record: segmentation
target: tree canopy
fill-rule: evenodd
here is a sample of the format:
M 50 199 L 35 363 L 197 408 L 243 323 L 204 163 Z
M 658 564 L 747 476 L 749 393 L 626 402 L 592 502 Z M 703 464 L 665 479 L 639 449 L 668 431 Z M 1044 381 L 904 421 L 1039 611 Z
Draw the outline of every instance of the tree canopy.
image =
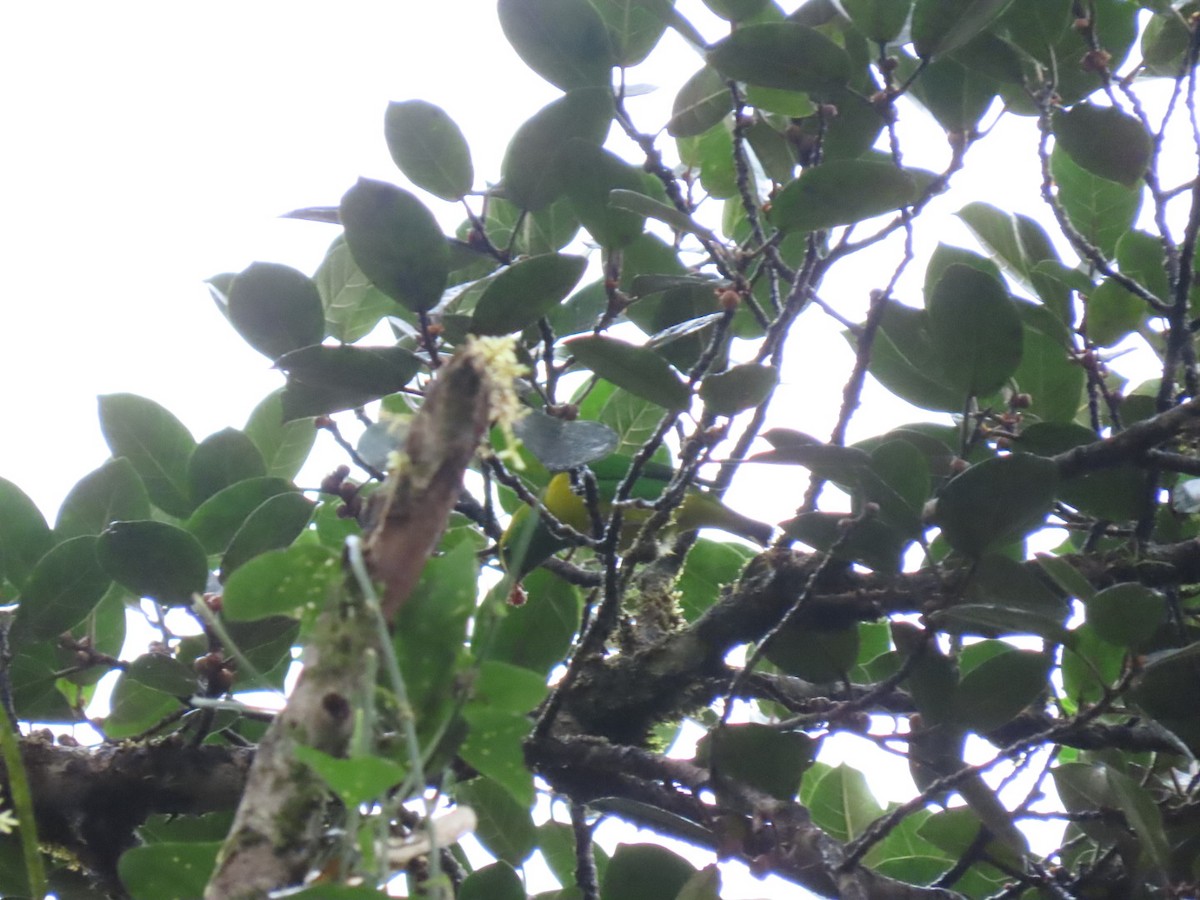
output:
M 466 900 L 701 900 L 721 897 L 721 859 L 839 898 L 1194 897 L 1200 877 L 1200 497 L 1197 245 L 1200 198 L 1195 156 L 1200 6 L 1168 0 L 808 0 L 787 11 L 771 0 L 572 0 L 497 0 L 500 23 L 515 53 L 562 94 L 513 130 L 499 172 L 476 172 L 464 134 L 446 111 L 421 99 L 390 103 L 381 124 L 399 183 L 360 178 L 335 206 L 289 212 L 339 231 L 312 275 L 267 260 L 210 281 L 219 313 L 287 379 L 244 423 L 198 440 L 171 410 L 132 393 L 102 395 L 98 415 L 112 458 L 78 480 L 51 524 L 15 482 L 0 480 L 0 697 L 12 727 L 0 729 L 4 779 L 0 889 L 5 897 L 233 898 L 422 896 Z M 1023 119 L 1028 141 L 1005 151 L 1034 160 L 1039 176 L 1010 190 L 1043 202 L 1036 218 L 984 202 L 962 184 L 998 120 Z M 668 37 L 695 50 L 666 121 L 644 121 L 632 76 Z M 777 523 L 724 500 L 741 472 L 769 470 L 793 513 Z M 593 832 L 612 817 L 711 851 L 704 869 L 656 842 L 599 847 Z M 833 430 L 814 437 L 804 408 L 777 404 L 785 362 L 807 392 L 840 398 Z M 833 322 L 849 350 L 846 371 L 788 356 L 800 331 Z M 85 720 L 101 678 L 116 677 L 99 745 L 78 746 L 46 728 Z M 877 800 L 864 773 L 885 759 L 905 761 L 914 783 L 905 802 Z M 343 449 L 319 485 L 297 480 L 322 429 Z M 984 252 L 952 245 L 921 229 L 941 210 L 953 212 Z M 1128 349 L 1154 364 L 1154 378 L 1131 383 L 1111 366 Z M 561 886 L 529 884 L 522 869 L 538 854 Z M 847 735 L 861 751 L 836 765 L 830 747 Z M 909 424 L 878 428 L 882 410 L 908 410 Z M 467 856 L 457 842 L 470 831 L 491 857 Z M 147 641 L 126 641 L 127 617 L 142 617 Z

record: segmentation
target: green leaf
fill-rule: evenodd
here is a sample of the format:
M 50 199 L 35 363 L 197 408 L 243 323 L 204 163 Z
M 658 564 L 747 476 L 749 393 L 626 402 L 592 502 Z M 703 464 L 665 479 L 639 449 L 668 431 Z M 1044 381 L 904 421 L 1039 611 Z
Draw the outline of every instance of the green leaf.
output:
M 296 491 L 294 485 L 281 478 L 263 477 L 251 479 L 229 486 L 204 502 L 184 524 L 185 528 L 199 540 L 206 553 L 214 554 L 223 552 L 238 530 L 253 511 L 275 495 Z
M 17 585 L 23 583 L 39 560 L 54 544 L 54 538 L 43 516 L 31 499 L 18 486 L 0 477 L 0 575 Z M 80 488 L 72 489 L 72 495 Z
M 582 608 L 582 602 L 578 589 L 542 568 L 527 574 L 523 580 L 527 595 L 526 604 L 515 608 L 505 608 L 504 615 L 495 626 L 485 645 L 476 649 L 476 655 L 524 667 L 542 674 L 547 673 L 565 658 L 578 627 Z
M 912 0 L 840 0 L 841 6 L 859 31 L 874 43 L 888 43 L 897 38 L 907 21 L 912 5 Z
M 385 138 L 393 160 L 397 166 L 412 183 L 445 200 L 456 201 L 472 190 L 473 170 L 469 149 L 461 130 L 443 109 L 427 101 L 416 99 L 411 101 L 389 103 L 385 116 Z
M 31 642 L 58 636 L 81 622 L 98 604 L 111 584 L 111 578 L 96 559 L 97 537 L 84 535 L 59 543 L 46 553 L 31 570 L 20 589 L 18 608 L 13 626 L 13 640 Z
M 950 52 L 962 46 L 982 32 L 1002 13 L 1013 0 L 916 0 L 912 20 L 912 36 L 918 55 L 922 58 Z
M 523 746 L 532 728 L 532 722 L 526 714 L 491 708 L 482 703 L 468 703 L 462 712 L 471 729 L 459 752 L 462 760 L 479 772 L 498 783 L 526 810 L 534 803 L 535 793 L 533 778 L 525 763 Z
M 764 724 L 747 723 L 720 727 L 700 740 L 697 749 L 697 762 L 781 801 L 790 801 L 796 797 L 804 773 L 813 763 L 818 741 L 802 732 L 785 732 Z
M 395 315 L 402 318 L 410 313 L 372 284 L 355 262 L 343 235 L 339 235 L 332 243 L 314 275 L 324 310 L 326 331 L 329 336 L 344 343 L 352 343 L 369 334 L 384 316 Z
M 813 822 L 838 840 L 845 841 L 855 838 L 884 811 L 869 790 L 862 772 L 842 764 L 825 772 L 810 789 L 806 781 L 802 795 L 802 802 L 808 806 L 812 814 Z
M 199 444 L 189 460 L 188 475 L 193 505 L 199 505 L 219 491 L 228 486 L 250 478 L 265 476 L 266 468 L 261 454 L 253 442 L 245 433 L 232 428 L 226 428 L 209 436 Z
M 1096 106 L 1086 101 L 1055 114 L 1053 122 L 1056 146 L 1060 146 L 1076 164 L 1094 175 L 1131 187 L 1137 185 L 1149 165 L 1153 150 L 1152 139 L 1139 120 L 1117 108 Z
M 980 557 L 989 549 L 1017 540 L 1040 525 L 1051 508 L 1058 484 L 1057 466 L 1052 460 L 1030 454 L 1015 454 L 986 460 L 971 467 L 948 483 L 937 501 L 936 520 L 952 547 L 971 557 Z
M 608 87 L 611 80 L 611 69 L 617 62 L 604 22 L 594 8 L 585 0 L 499 0 L 498 11 L 501 26 L 506 38 L 523 61 L 536 73 L 564 91 L 582 87 Z
M 150 503 L 145 487 L 128 459 L 122 457 L 109 460 L 83 478 L 71 489 L 59 510 L 54 532 L 55 538 L 59 541 L 85 534 L 97 535 L 113 521 L 150 518 Z
M 1123 583 L 1104 588 L 1085 602 L 1086 622 L 1100 638 L 1114 645 L 1138 650 L 1150 640 L 1166 620 L 1167 608 L 1163 596 L 1158 592 L 1138 583 Z
M 589 0 L 590 4 L 599 14 L 607 30 L 616 65 L 630 67 L 642 62 L 657 45 L 665 30 L 667 23 L 663 13 L 663 7 L 670 8 L 670 0 Z
M 193 594 L 204 593 L 207 584 L 209 572 L 205 550 L 192 534 L 180 527 L 152 520 L 114 522 L 99 537 L 96 549 L 98 561 L 114 579 L 139 597 L 151 597 L 168 606 L 190 605 Z
M 253 558 L 234 571 L 225 583 L 222 598 L 224 615 L 231 620 L 251 620 L 273 615 L 294 615 L 298 610 L 315 611 L 323 607 L 330 597 L 331 591 L 342 571 L 338 555 L 333 551 L 316 544 L 298 544 L 285 549 L 269 551 Z
M 422 360 L 404 347 L 311 346 L 283 355 L 276 366 L 288 374 L 288 383 L 281 398 L 282 413 L 288 421 L 357 407 L 386 395 L 402 390 L 422 368 Z
M 772 366 L 753 363 L 746 363 L 708 377 L 701 384 L 699 393 L 709 412 L 729 416 L 758 406 L 768 398 L 777 385 L 779 379 L 778 370 Z
M 271 359 L 299 347 L 320 343 L 325 333 L 325 320 L 320 295 L 312 280 L 297 270 L 281 264 L 256 262 L 235 277 L 229 292 L 227 312 L 230 322 L 248 344 Z
M 502 335 L 518 331 L 535 322 L 564 300 L 582 276 L 588 262 L 583 257 L 557 254 L 547 254 L 522 260 L 504 270 L 490 282 L 478 301 L 471 319 L 471 333 L 485 335 Z
M 619 438 L 612 428 L 600 422 L 585 420 L 569 420 L 548 415 L 538 410 L 531 410 L 514 425 L 514 432 L 528 450 L 550 471 L 563 471 L 581 466 L 607 456 L 616 450 Z
M 566 152 L 574 139 L 580 139 L 597 146 L 602 145 L 609 129 L 613 114 L 613 100 L 609 88 L 583 88 L 573 90 L 549 104 L 520 126 L 508 145 L 501 167 L 504 193 L 510 200 L 525 210 L 534 211 L 544 208 L 566 192 L 566 182 L 563 171 L 569 158 Z
M 1141 203 L 1141 192 L 1093 174 L 1083 169 L 1073 161 L 1062 147 L 1056 145 L 1051 155 L 1051 172 L 1058 189 L 1058 198 L 1073 226 L 1090 242 L 1108 256 L 1113 254 L 1120 238 L 1131 229 Z
M 118 867 L 121 882 L 135 900 L 192 900 L 203 895 L 207 883 L 214 869 L 221 842 L 198 842 L 160 843 L 135 847 L 122 854 Z
M 285 422 L 282 405 L 282 388 L 268 395 L 253 409 L 244 430 L 258 448 L 265 462 L 268 476 L 290 480 L 296 476 L 310 452 L 316 437 L 316 428 L 312 420 L 306 418 Z
M 851 60 L 842 48 L 816 29 L 790 22 L 745 25 L 715 45 L 707 54 L 708 63 L 727 77 L 763 87 L 794 91 L 812 92 L 825 96 L 846 85 L 851 73 Z
M 376 756 L 362 756 L 351 758 L 335 758 L 311 746 L 298 746 L 292 751 L 297 759 L 314 770 L 318 775 L 338 796 L 347 807 L 355 807 L 370 800 L 383 797 L 392 787 L 404 781 L 406 768 L 391 760 Z
M 690 404 L 691 395 L 688 386 L 661 356 L 651 350 L 601 335 L 588 335 L 570 340 L 566 345 L 579 363 L 617 386 L 669 410 L 676 411 L 686 409 Z
M 636 211 L 631 212 L 615 204 L 610 205 L 610 193 L 615 190 L 637 193 L 645 190 L 644 174 L 612 153 L 585 140 L 574 140 L 564 156 L 562 169 L 566 191 L 572 210 L 586 229 L 601 246 L 612 248 L 623 247 L 638 237 L 643 231 L 644 217 Z
M 226 548 L 221 561 L 220 576 L 222 583 L 241 565 L 262 553 L 287 546 L 304 531 L 311 517 L 315 504 L 297 492 L 284 492 L 271 497 L 255 508 L 239 527 Z
M 155 691 L 177 697 L 188 697 L 197 691 L 197 676 L 194 670 L 175 657 L 160 653 L 146 653 L 132 661 L 125 670 L 127 677 Z
M 362 271 L 378 289 L 412 312 L 423 312 L 432 308 L 441 298 L 450 266 L 449 248 L 434 215 L 413 194 L 387 183 L 362 178 L 342 197 L 339 216 L 345 229 L 345 239 L 354 260 Z M 298 349 L 299 344 L 285 349 Z
M 679 91 L 674 100 L 671 117 L 667 125 L 668 134 L 676 138 L 697 136 L 707 131 L 725 118 L 733 110 L 733 99 L 727 80 L 713 67 L 706 65 L 687 80 Z
M 953 721 L 970 730 L 985 734 L 1008 722 L 1036 700 L 1040 694 L 1048 689 L 1048 674 L 1052 660 L 1044 654 L 1025 650 L 1009 649 L 989 658 L 963 675 L 954 696 Z
M 676 897 L 694 874 L 696 869 L 686 860 L 664 847 L 653 844 L 619 844 L 607 866 L 600 887 L 600 900 L 659 900 Z
M 925 173 L 897 168 L 891 164 L 875 160 L 837 159 L 809 168 L 786 186 L 773 198 L 768 215 L 771 222 L 781 229 L 811 231 L 851 224 L 897 210 L 915 201 L 925 185 Z
M 530 856 L 537 844 L 537 833 L 528 806 L 519 804 L 503 786 L 487 777 L 478 777 L 457 785 L 454 790 L 457 803 L 468 805 L 474 810 L 478 823 L 475 836 L 489 853 L 498 859 L 517 867 Z
M 969 266 L 955 264 L 946 269 L 927 299 L 932 347 L 949 382 L 966 396 L 986 396 L 998 390 L 1017 369 L 1021 360 L 1023 331 L 1017 309 L 1000 281 Z
M 170 515 L 181 518 L 188 516 L 193 509 L 188 478 L 188 464 L 196 446 L 194 438 L 174 415 L 154 401 L 132 394 L 110 394 L 99 397 L 99 411 L 101 431 L 114 457 L 126 457 L 140 477 L 153 504 Z

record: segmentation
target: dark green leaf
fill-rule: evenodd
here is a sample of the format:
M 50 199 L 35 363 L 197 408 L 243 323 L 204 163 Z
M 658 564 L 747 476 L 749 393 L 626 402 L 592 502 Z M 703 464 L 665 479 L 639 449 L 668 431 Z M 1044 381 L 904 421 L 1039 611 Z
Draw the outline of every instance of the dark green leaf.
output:
M 225 550 L 221 560 L 220 577 L 223 582 L 242 564 L 267 551 L 287 547 L 306 527 L 311 517 L 315 504 L 298 492 L 284 492 L 271 497 L 255 508 L 239 527 Z
M 266 476 L 266 466 L 261 454 L 253 442 L 245 433 L 232 428 L 226 428 L 208 437 L 199 444 L 189 460 L 188 475 L 193 505 L 199 505 L 225 487 L 247 479 Z
M 706 65 L 688 79 L 675 97 L 671 118 L 667 125 L 668 134 L 675 138 L 696 136 L 705 132 L 723 120 L 733 107 L 732 95 L 726 79 L 712 67 Z
M 342 571 L 338 554 L 322 546 L 311 544 L 298 544 L 283 550 L 268 551 L 250 560 L 233 572 L 224 585 L 223 596 L 223 612 L 229 620 L 251 620 L 273 615 L 294 615 L 298 610 L 317 611 L 329 600 L 331 590 Z
M 385 136 L 389 150 L 396 165 L 415 185 L 449 202 L 459 200 L 472 189 L 473 171 L 469 149 L 459 127 L 443 109 L 429 102 L 417 99 L 404 102 L 390 102 L 385 115 Z
M 566 182 L 563 172 L 567 156 L 566 152 L 574 139 L 581 139 L 598 146 L 604 143 L 614 113 L 610 89 L 585 88 L 572 91 L 549 104 L 520 126 L 508 145 L 501 168 L 504 192 L 509 199 L 523 209 L 534 211 L 541 209 L 566 192 Z
M 471 331 L 476 334 L 489 335 L 501 335 L 518 331 L 535 322 L 565 299 L 581 277 L 586 266 L 584 257 L 553 254 L 547 254 L 523 260 L 504 270 L 491 281 L 478 301 L 471 319 Z
M 98 559 L 109 575 L 137 596 L 154 598 L 165 605 L 190 605 L 193 595 L 203 593 L 207 585 L 209 570 L 204 549 L 192 534 L 180 527 L 152 520 L 114 522 L 100 535 L 96 549 Z
M 269 395 L 254 408 L 244 430 L 258 448 L 266 464 L 268 476 L 284 479 L 292 479 L 298 473 L 315 441 L 316 429 L 312 420 L 308 418 L 285 422 L 283 414 L 282 389 Z
M 1115 251 L 1117 243 L 1131 228 L 1141 203 L 1141 192 L 1090 173 L 1076 164 L 1060 146 L 1056 146 L 1051 155 L 1051 172 L 1058 189 L 1058 197 L 1072 224 L 1081 234 L 1105 254 L 1111 256 Z
M 942 274 L 926 303 L 933 349 L 949 383 L 967 396 L 985 396 L 998 390 L 1016 370 L 1021 360 L 1023 331 L 1018 312 L 1001 282 L 969 266 L 954 264 Z
M 184 527 L 198 539 L 206 552 L 212 554 L 223 552 L 241 526 L 254 510 L 274 496 L 296 490 L 293 484 L 281 478 L 263 477 L 248 480 L 232 485 L 205 501 L 185 523 Z
M 697 759 L 701 764 L 784 802 L 794 799 L 799 789 L 803 774 L 812 764 L 818 743 L 816 739 L 800 732 L 784 732 L 768 725 L 748 723 L 721 727 L 702 738 L 697 748 Z
M 912 35 L 918 55 L 923 58 L 952 51 L 965 44 L 988 27 L 1013 0 L 916 0 L 912 21 Z
M 31 499 L 16 485 L 0 477 L 0 575 L 17 585 L 21 584 L 28 576 L 38 561 L 54 544 L 54 538 L 43 516 Z M 73 494 L 80 489 L 78 484 L 64 503 L 65 509 Z
M 446 283 L 450 265 L 449 249 L 441 230 L 431 212 L 412 194 L 387 183 L 361 178 L 342 198 L 340 210 L 346 241 L 354 260 L 362 271 L 382 292 L 413 312 L 427 311 L 439 301 Z M 289 350 L 306 345 L 298 344 L 285 349 Z
M 587 420 L 572 421 L 548 415 L 538 410 L 532 410 L 513 426 L 517 436 L 529 450 L 551 471 L 562 471 L 578 467 L 609 455 L 616 450 L 620 438 L 611 428 L 599 422 Z
M 208 880 L 214 868 L 221 842 L 161 843 L 132 848 L 121 856 L 118 869 L 122 883 L 135 900 L 192 900 L 203 895 Z
M 278 360 L 277 366 L 288 374 L 288 384 L 281 398 L 282 412 L 288 421 L 357 407 L 386 395 L 403 389 L 422 367 L 420 357 L 402 347 L 343 346 L 311 346 L 286 354 Z
M 1087 623 L 1098 636 L 1112 644 L 1132 649 L 1138 649 L 1151 639 L 1166 619 L 1167 609 L 1163 596 L 1158 592 L 1137 583 L 1122 583 L 1103 589 L 1087 600 L 1085 606 Z
M 704 380 L 698 390 L 710 413 L 729 416 L 757 406 L 767 399 L 777 385 L 779 377 L 777 369 L 771 366 L 752 363 L 739 365 Z
M 181 518 L 188 516 L 194 507 L 191 501 L 187 472 L 190 458 L 196 447 L 194 438 L 176 417 L 154 401 L 132 394 L 110 394 L 99 397 L 99 410 L 101 430 L 114 457 L 126 457 L 140 477 L 152 502 L 157 507 L 170 515 Z
M 13 625 L 13 640 L 30 642 L 58 636 L 81 622 L 101 600 L 111 584 L 111 578 L 96 559 L 97 537 L 84 535 L 57 544 L 37 562 L 20 588 L 19 605 Z
M 1022 650 L 1010 649 L 986 660 L 962 676 L 953 700 L 955 709 L 953 720 L 968 729 L 984 734 L 1008 722 L 1037 699 L 1039 695 L 1048 689 L 1048 673 L 1052 661 L 1045 654 Z
M 773 199 L 768 216 L 772 222 L 781 229 L 810 231 L 850 224 L 894 211 L 915 201 L 925 185 L 925 173 L 897 168 L 893 165 L 875 160 L 848 160 L 835 160 L 807 169 L 796 179 L 784 187 Z
M 1140 181 L 1150 161 L 1153 149 L 1152 139 L 1138 119 L 1116 108 L 1096 106 L 1086 101 L 1059 112 L 1054 116 L 1054 131 L 1057 144 L 1081 167 L 1094 175 L 1131 187 Z
M 788 22 L 745 25 L 713 47 L 707 55 L 708 63 L 727 77 L 763 87 L 828 94 L 846 84 L 850 77 L 851 63 L 845 51 L 822 33 L 806 26 Z
M 325 318 L 320 296 L 312 280 L 297 270 L 281 264 L 257 262 L 252 264 L 235 278 L 229 291 L 228 318 L 239 334 L 255 349 L 272 359 L 299 347 L 320 343 L 325 333 Z
M 652 844 L 619 844 L 608 865 L 600 886 L 600 900 L 661 900 L 675 897 L 696 871 L 694 867 L 684 859 L 666 848 Z
M 608 87 L 611 79 L 610 70 L 617 62 L 605 24 L 595 9 L 585 0 L 500 0 L 498 7 L 500 22 L 505 36 L 521 58 L 532 70 L 559 88 L 567 90 L 583 87 Z
M 474 834 L 487 851 L 498 859 L 516 866 L 520 865 L 530 856 L 536 845 L 536 830 L 528 807 L 516 802 L 507 790 L 495 781 L 483 776 L 461 783 L 454 788 L 457 802 L 470 806 L 474 811 L 479 822 Z
M 1018 539 L 1041 524 L 1051 507 L 1058 484 L 1057 466 L 1050 459 L 1030 454 L 1015 454 L 986 460 L 970 468 L 950 481 L 937 501 L 936 520 L 950 545 L 968 556 L 979 557 L 989 549 Z
M 588 335 L 570 340 L 566 344 L 579 363 L 616 385 L 672 411 L 683 410 L 690 404 L 690 390 L 665 360 L 654 351 L 601 335 Z

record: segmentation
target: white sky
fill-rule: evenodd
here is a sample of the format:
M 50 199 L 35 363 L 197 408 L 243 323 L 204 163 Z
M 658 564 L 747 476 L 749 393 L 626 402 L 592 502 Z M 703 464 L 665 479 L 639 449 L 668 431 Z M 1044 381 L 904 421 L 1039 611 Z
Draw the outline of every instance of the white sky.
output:
M 404 182 L 387 155 L 381 119 L 388 101 L 420 97 L 442 105 L 465 131 L 474 157 L 477 187 L 497 178 L 505 143 L 518 124 L 559 93 L 521 65 L 500 32 L 490 0 L 297 2 L 75 3 L 8 3 L 0 7 L 0 115 L 4 132 L 0 188 L 1 291 L 0 394 L 8 437 L 0 445 L 0 474 L 23 487 L 51 519 L 70 485 L 108 457 L 96 418 L 96 394 L 127 391 L 151 397 L 175 412 L 199 438 L 228 425 L 240 426 L 257 401 L 283 380 L 230 329 L 209 299 L 202 279 L 259 260 L 284 262 L 311 273 L 337 229 L 276 217 L 299 206 L 334 205 L 359 175 Z M 849 356 L 835 330 L 811 318 L 797 333 L 776 410 L 781 422 L 821 435 L 831 427 Z M 1001 124 L 1017 138 L 983 142 L 959 179 L 972 194 L 934 205 L 943 218 L 969 199 L 983 199 L 1033 214 L 1039 207 L 1027 121 Z M 676 88 L 701 62 L 670 32 L 653 71 L 634 70 L 629 81 L 664 84 L 660 93 L 630 103 L 647 129 L 663 122 Z M 751 513 L 774 522 L 790 514 L 804 488 L 797 477 L 793 496 L 779 487 L 779 469 L 752 474 L 734 498 L 752 499 Z M 849 297 L 850 316 L 860 318 L 868 289 L 883 285 L 895 256 L 874 271 L 856 264 L 857 278 L 831 283 L 824 295 Z M 928 129 L 908 154 L 916 163 L 940 169 L 949 154 L 939 129 Z M 964 231 L 946 218 L 919 231 L 927 253 L 936 239 L 971 245 Z M 868 422 L 873 433 L 917 416 L 892 404 Z M 425 197 L 449 230 L 462 216 L 447 204 Z M 750 884 L 726 895 L 752 898 L 768 890 Z M 920 284 L 923 262 L 911 269 L 909 284 Z M 699 2 L 678 0 L 690 14 Z

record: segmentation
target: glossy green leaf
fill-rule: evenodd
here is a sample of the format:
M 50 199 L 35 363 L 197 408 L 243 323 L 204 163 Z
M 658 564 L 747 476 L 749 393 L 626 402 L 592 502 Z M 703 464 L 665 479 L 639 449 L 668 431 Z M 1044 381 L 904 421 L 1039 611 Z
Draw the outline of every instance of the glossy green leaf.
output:
M 1150 161 L 1153 149 L 1151 137 L 1137 118 L 1111 106 L 1096 106 L 1086 101 L 1056 114 L 1053 123 L 1056 145 L 1061 147 L 1076 164 L 1094 175 L 1132 187 L 1140 181 Z
M 114 457 L 126 457 L 140 477 L 153 504 L 170 515 L 182 518 L 190 514 L 193 508 L 188 479 L 188 464 L 196 446 L 195 440 L 182 423 L 170 412 L 152 400 L 131 394 L 110 394 L 99 397 L 99 410 L 101 430 Z
M 724 726 L 713 731 L 700 740 L 697 750 L 697 760 L 710 769 L 785 802 L 795 799 L 804 773 L 812 764 L 818 743 L 816 739 L 800 732 L 785 732 L 771 726 L 753 723 Z
M 164 605 L 190 605 L 193 595 L 204 593 L 207 584 L 209 572 L 205 550 L 192 534 L 180 527 L 152 520 L 114 522 L 99 537 L 96 548 L 97 558 L 109 575 L 137 596 L 154 598 Z
M 501 861 L 480 868 L 468 875 L 457 892 L 457 900 L 526 900 L 527 895 L 521 879 L 513 867 L 506 862 Z
M 998 390 L 1018 368 L 1021 358 L 1023 330 L 1018 312 L 1001 282 L 969 266 L 955 264 L 945 271 L 926 300 L 932 346 L 948 383 L 966 395 L 985 396 Z
M 893 41 L 900 33 L 906 23 L 912 7 L 912 0 L 839 0 L 841 6 L 854 24 L 867 38 L 876 43 L 885 43 Z
M 913 10 L 912 35 L 918 55 L 923 58 L 950 52 L 965 44 L 988 27 L 1013 0 L 916 0 Z
M 1058 484 L 1057 466 L 1050 459 L 1030 454 L 1015 454 L 989 459 L 971 467 L 948 483 L 937 501 L 936 520 L 950 545 L 968 556 L 979 557 L 989 549 L 1017 540 L 1040 525 L 1051 508 Z
M 285 479 L 294 478 L 307 458 L 316 438 L 316 427 L 311 419 L 303 418 L 287 422 L 283 419 L 282 390 L 271 393 L 259 403 L 251 413 L 244 430 L 258 448 L 265 462 L 267 476 Z
M 319 343 L 325 335 L 325 320 L 320 296 L 314 282 L 296 269 L 281 264 L 256 262 L 235 277 L 229 292 L 227 312 L 230 322 L 247 343 L 272 360 L 293 349 Z
M 204 502 L 184 524 L 185 528 L 199 540 L 206 553 L 213 554 L 223 552 L 246 519 L 261 505 L 274 496 L 296 490 L 293 484 L 281 478 L 263 477 L 248 480 L 229 486 Z
M 333 757 L 311 746 L 297 746 L 293 752 L 299 761 L 313 769 L 318 775 L 338 796 L 346 806 L 352 807 L 383 796 L 394 786 L 403 782 L 407 769 L 394 761 L 377 756 L 365 756 L 350 758 Z
M 277 366 L 288 374 L 288 383 L 281 398 L 282 413 L 287 421 L 353 408 L 404 388 L 422 368 L 422 360 L 404 347 L 370 347 L 342 345 L 308 347 L 286 354 L 277 361 Z
M 504 191 L 507 198 L 525 210 L 534 211 L 541 209 L 565 193 L 566 185 L 563 170 L 567 159 L 566 152 L 574 139 L 581 139 L 598 146 L 603 144 L 613 116 L 613 103 L 610 89 L 582 88 L 570 92 L 547 105 L 519 127 L 508 145 L 501 167 Z
M 572 210 L 594 239 L 602 246 L 612 248 L 622 247 L 634 240 L 642 233 L 644 225 L 643 215 L 609 204 L 610 193 L 615 190 L 638 193 L 645 189 L 644 174 L 609 151 L 583 140 L 572 141 L 565 155 L 563 165 L 567 196 Z
M 1120 238 L 1131 229 L 1141 203 L 1140 192 L 1086 171 L 1073 161 L 1062 147 L 1056 145 L 1051 155 L 1051 172 L 1058 189 L 1058 198 L 1073 226 L 1088 240 L 1108 256 L 1112 255 Z
M 498 7 L 500 23 L 506 38 L 524 62 L 535 72 L 559 88 L 567 90 L 583 87 L 608 87 L 611 79 L 610 69 L 618 62 L 604 22 L 588 0 L 500 0 Z
M 1037 699 L 1039 695 L 1048 690 L 1048 676 L 1051 660 L 1043 653 L 1012 649 L 994 656 L 964 674 L 954 695 L 954 721 L 966 728 L 984 734 L 1008 722 Z
M 684 859 L 666 848 L 652 844 L 619 844 L 612 856 L 600 885 L 600 900 L 658 900 L 675 897 L 696 871 L 694 867 Z
M 471 190 L 474 176 L 469 148 L 459 127 L 442 108 L 420 99 L 389 103 L 385 116 L 385 136 L 390 153 L 397 166 L 413 184 L 449 202 L 459 200 Z
M 779 382 L 778 370 L 771 366 L 752 363 L 746 363 L 708 377 L 702 382 L 699 392 L 709 411 L 718 415 L 730 416 L 747 409 L 756 407 L 768 398 Z
M 672 107 L 672 115 L 667 125 L 667 131 L 673 138 L 688 137 L 700 135 L 722 121 L 733 108 L 733 99 L 727 80 L 713 67 L 706 65 L 687 80 L 677 94 Z
M 774 225 L 782 229 L 811 231 L 850 224 L 894 211 L 915 201 L 924 187 L 926 175 L 918 171 L 900 169 L 890 164 L 874 160 L 834 160 L 806 170 L 799 177 L 784 187 L 773 199 L 768 216 Z
M 472 807 L 479 822 L 474 835 L 493 857 L 518 867 L 530 856 L 537 844 L 537 833 L 528 807 L 517 802 L 504 787 L 489 778 L 478 777 L 454 786 L 456 802 Z
M 149 498 L 145 488 L 129 460 L 121 457 L 109 460 L 80 480 L 70 491 L 60 507 L 54 531 L 55 538 L 59 541 L 85 534 L 98 535 L 113 521 L 149 518 L 151 512 Z M 19 515 L 10 515 L 9 525 L 19 521 Z
M 294 615 L 300 610 L 311 612 L 321 609 L 330 598 L 332 588 L 341 575 L 342 569 L 337 553 L 322 546 L 311 544 L 298 544 L 286 549 L 269 551 L 251 559 L 233 572 L 225 583 L 222 597 L 224 615 L 231 620 L 251 620 L 273 615 Z
M 478 301 L 471 319 L 471 332 L 483 335 L 501 335 L 518 331 L 535 322 L 565 299 L 582 276 L 587 263 L 583 257 L 557 254 L 547 254 L 519 261 L 499 274 L 489 283 Z
M 188 476 L 193 504 L 199 505 L 225 487 L 250 478 L 266 476 L 266 466 L 261 454 L 255 444 L 245 433 L 233 428 L 227 428 L 211 435 L 198 444 L 189 461 Z
M 690 404 L 690 392 L 687 386 L 663 358 L 651 350 L 601 335 L 589 335 L 570 340 L 566 344 L 578 362 L 614 384 L 669 410 L 683 410 Z
M 251 512 L 238 528 L 225 550 L 221 560 L 220 577 L 223 582 L 242 564 L 265 552 L 286 547 L 305 529 L 311 517 L 315 504 L 297 492 L 286 492 L 272 496 Z
M 548 415 L 538 410 L 532 410 L 516 423 L 514 430 L 527 449 L 551 471 L 564 471 L 601 459 L 616 450 L 619 439 L 614 430 L 600 422 L 585 420 L 568 420 Z
M 221 842 L 166 842 L 136 847 L 125 852 L 120 858 L 118 869 L 121 882 L 134 900 L 192 900 L 203 895 L 206 884 L 214 869 Z
M 12 640 L 32 642 L 58 636 L 81 622 L 98 604 L 113 580 L 96 559 L 97 537 L 84 535 L 57 544 L 39 560 L 29 573 L 20 590 L 17 613 L 13 625 Z
M 845 85 L 850 77 L 851 63 L 845 51 L 822 33 L 810 27 L 789 22 L 745 25 L 713 47 L 707 55 L 708 63 L 726 77 L 760 86 L 785 90 L 813 92 L 824 96 Z
M 362 178 L 342 197 L 339 216 L 345 229 L 345 239 L 354 260 L 362 271 L 378 289 L 412 312 L 426 312 L 440 301 L 450 267 L 449 248 L 436 220 L 423 203 L 410 193 L 387 183 Z M 285 349 L 290 350 L 304 345 L 298 344 Z
M 1166 620 L 1167 608 L 1163 596 L 1158 592 L 1137 583 L 1123 583 L 1104 588 L 1085 602 L 1086 621 L 1098 636 L 1112 644 L 1137 650 L 1151 639 Z
M 668 24 L 663 12 L 664 7 L 669 9 L 672 0 L 589 0 L 590 4 L 599 14 L 607 30 L 616 65 L 627 67 L 636 65 L 644 60 L 658 43 Z

